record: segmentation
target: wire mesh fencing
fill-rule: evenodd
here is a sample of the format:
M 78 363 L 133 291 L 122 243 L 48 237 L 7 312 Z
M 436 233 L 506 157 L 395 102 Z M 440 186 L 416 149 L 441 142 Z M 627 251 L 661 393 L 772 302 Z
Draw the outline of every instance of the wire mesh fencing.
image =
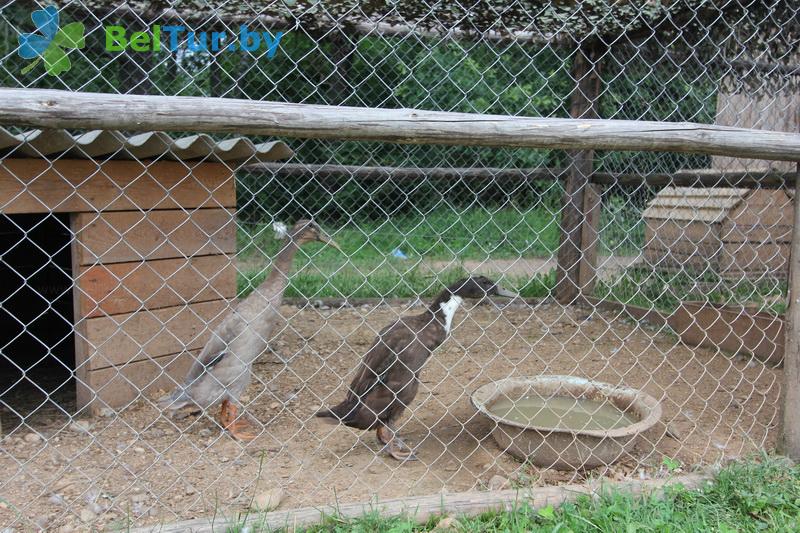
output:
M 774 448 L 776 442 L 796 164 L 681 153 L 538 150 L 120 131 L 37 130 L 7 124 L 0 132 L 0 266 L 2 270 L 0 361 L 0 524 L 12 530 L 62 530 L 160 524 L 213 515 L 236 519 L 247 510 L 285 509 L 448 492 L 557 485 L 601 477 L 622 480 L 658 478 Z M 48 4 L 12 1 L 0 6 L 0 86 L 127 94 L 199 96 L 369 107 L 410 108 L 526 116 L 682 121 L 797 132 L 798 125 L 798 8 L 791 2 L 654 2 L 644 6 L 510 1 L 494 7 L 337 3 L 127 3 L 121 6 L 85 1 Z

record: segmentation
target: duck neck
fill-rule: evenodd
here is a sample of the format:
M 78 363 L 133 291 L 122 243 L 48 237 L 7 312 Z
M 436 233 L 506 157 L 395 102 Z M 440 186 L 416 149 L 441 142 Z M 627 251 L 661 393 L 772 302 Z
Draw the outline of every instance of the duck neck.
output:
M 444 326 L 446 333 L 450 332 L 453 318 L 457 310 L 463 301 L 462 297 L 452 294 L 449 290 L 445 290 L 438 296 L 431 306 L 430 309 L 436 319 Z
M 256 290 L 266 297 L 269 298 L 273 296 L 282 296 L 285 289 L 288 284 L 289 275 L 295 254 L 299 248 L 298 244 L 288 237 L 283 241 L 283 245 L 281 250 L 273 260 L 273 267 L 267 278 L 260 284 Z

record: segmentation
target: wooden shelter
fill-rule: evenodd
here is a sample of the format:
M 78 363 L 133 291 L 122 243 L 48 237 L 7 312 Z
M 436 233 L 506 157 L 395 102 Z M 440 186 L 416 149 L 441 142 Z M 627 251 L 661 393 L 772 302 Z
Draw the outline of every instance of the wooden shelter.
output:
M 290 158 L 292 152 L 282 141 L 256 145 L 244 138 L 217 141 L 204 134 L 175 139 L 159 131 L 128 136 L 116 131 L 95 131 L 75 136 L 64 130 L 38 130 L 15 135 L 0 127 L 0 218 L 16 227 L 15 217 L 37 214 L 44 219 L 63 218 L 65 241 L 54 248 L 70 250 L 62 270 L 71 272 L 74 330 L 74 362 L 78 409 L 88 406 L 93 411 L 124 406 L 143 392 L 172 386 L 170 375 L 180 379 L 214 326 L 228 308 L 228 301 L 236 296 L 236 268 L 231 259 L 236 250 L 236 197 L 234 172 L 241 164 Z M 28 232 L 4 239 L 6 249 L 35 239 L 32 233 Z M 12 262 L 3 265 L 11 274 L 20 269 Z M 4 350 L 2 356 L 13 361 L 18 354 Z M 44 256 L 47 265 L 55 262 L 54 256 Z M 27 276 L 21 276 L 23 286 L 32 282 Z
M 766 275 L 784 277 L 788 276 L 788 264 L 793 222 L 793 209 L 792 194 L 782 189 L 713 188 L 666 187 L 650 202 L 643 215 L 646 226 L 645 245 L 645 260 L 657 268 L 708 271 L 732 278 L 747 277 L 756 278 Z

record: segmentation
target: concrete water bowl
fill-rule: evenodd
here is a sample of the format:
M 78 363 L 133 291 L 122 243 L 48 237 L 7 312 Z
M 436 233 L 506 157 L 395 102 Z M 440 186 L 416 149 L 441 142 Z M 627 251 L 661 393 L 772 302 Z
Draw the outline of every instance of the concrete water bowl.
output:
M 535 466 L 565 470 L 588 469 L 613 463 L 626 453 L 630 453 L 639 435 L 654 426 L 661 419 L 662 411 L 657 400 L 643 392 L 632 388 L 620 387 L 571 376 L 541 376 L 532 378 L 508 378 L 483 385 L 472 394 L 471 400 L 475 408 L 494 422 L 492 434 L 499 447 L 521 461 L 531 461 Z M 497 401 L 508 400 L 514 402 L 532 395 L 544 398 L 562 397 L 609 402 L 635 421 L 629 425 L 609 430 L 567 429 L 527 425 L 499 416 L 489 410 Z

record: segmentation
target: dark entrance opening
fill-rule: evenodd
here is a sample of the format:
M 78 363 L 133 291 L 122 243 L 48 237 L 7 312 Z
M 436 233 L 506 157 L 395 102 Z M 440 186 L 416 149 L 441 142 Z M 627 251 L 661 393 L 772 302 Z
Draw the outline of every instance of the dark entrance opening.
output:
M 0 333 L 0 411 L 4 434 L 21 424 L 39 428 L 54 422 L 62 423 L 67 415 L 75 412 L 75 352 L 71 245 L 73 240 L 68 214 L 0 214 Z

